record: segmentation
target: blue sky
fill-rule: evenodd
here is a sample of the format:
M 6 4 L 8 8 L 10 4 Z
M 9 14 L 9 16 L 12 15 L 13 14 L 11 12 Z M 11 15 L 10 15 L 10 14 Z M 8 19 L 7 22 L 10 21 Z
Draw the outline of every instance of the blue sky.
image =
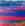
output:
M 4 0 L 7 1 L 14 1 L 12 2 L 19 1 L 25 1 L 25 0 Z M 2 0 L 0 0 L 0 1 L 4 1 Z
M 25 1 L 25 0 L 5 0 L 8 1 Z

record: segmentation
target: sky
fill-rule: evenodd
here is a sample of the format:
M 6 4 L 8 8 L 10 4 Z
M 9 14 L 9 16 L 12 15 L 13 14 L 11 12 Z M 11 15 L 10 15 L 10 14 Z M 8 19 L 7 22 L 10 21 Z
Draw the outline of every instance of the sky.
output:
M 4 0 L 7 1 L 25 1 L 25 0 Z
M 4 0 L 7 1 L 15 1 L 13 2 L 18 1 L 25 1 L 25 0 Z M 0 1 L 4 1 L 2 0 L 0 0 Z

